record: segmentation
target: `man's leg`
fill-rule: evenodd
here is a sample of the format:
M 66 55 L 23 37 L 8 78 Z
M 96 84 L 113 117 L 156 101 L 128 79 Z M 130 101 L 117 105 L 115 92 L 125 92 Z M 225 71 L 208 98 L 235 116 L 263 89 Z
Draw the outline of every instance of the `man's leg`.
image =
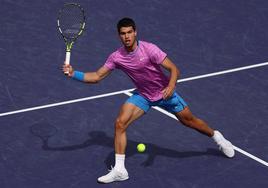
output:
M 226 140 L 220 132 L 209 127 L 207 123 L 200 119 L 194 116 L 191 112 L 189 108 L 190 107 L 185 107 L 182 111 L 175 113 L 175 115 L 182 124 L 186 126 L 196 130 L 201 133 L 213 138 L 214 141 L 218 144 L 220 149 L 227 157 L 231 158 L 233 157 L 235 153 L 232 144 L 227 140 Z
M 201 133 L 206 135 L 210 137 L 212 137 L 214 134 L 214 130 L 208 126 L 208 124 L 202 120 L 194 116 L 190 110 L 189 107 L 185 107 L 182 111 L 175 113 L 175 115 L 182 124 L 186 126 L 194 129 Z
M 117 154 L 125 154 L 126 147 L 127 141 L 126 129 L 132 122 L 140 117 L 144 114 L 144 111 L 142 110 L 138 107 L 130 103 L 125 103 L 121 108 L 119 115 L 116 120 L 115 125 L 115 138 L 114 136 L 115 152 Z
M 115 123 L 115 135 L 114 139 L 115 155 L 115 165 L 113 169 L 106 175 L 99 178 L 98 179 L 99 182 L 104 183 L 110 183 L 114 181 L 122 181 L 128 179 L 128 174 L 125 168 L 124 162 L 125 160 L 125 153 L 127 142 L 127 138 L 126 131 L 128 127 L 132 122 L 140 117 L 144 114 L 144 111 L 138 107 L 133 104 L 129 103 L 125 103 L 121 108 L 118 116 Z

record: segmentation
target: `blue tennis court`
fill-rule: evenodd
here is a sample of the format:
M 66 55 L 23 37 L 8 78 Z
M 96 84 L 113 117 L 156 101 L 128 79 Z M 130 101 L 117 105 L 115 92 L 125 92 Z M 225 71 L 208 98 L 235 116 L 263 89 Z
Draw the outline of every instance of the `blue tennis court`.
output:
M 107 173 L 107 169 L 114 165 L 114 122 L 119 112 L 120 106 L 124 103 L 134 86 L 131 81 L 124 73 L 116 70 L 107 78 L 98 84 L 85 84 L 66 77 L 61 70 L 65 55 L 65 45 L 57 29 L 57 12 L 66 1 L 16 0 L 2 0 L 0 8 L 0 55 L 1 59 L 0 78 L 0 188 L 48 188 L 124 187 L 135 188 L 139 187 L 172 188 L 225 188 L 250 187 L 263 188 L 268 186 L 268 130 L 267 126 L 268 116 L 268 32 L 268 2 L 263 0 L 194 1 L 156 0 L 149 1 L 109 0 L 76 1 L 86 10 L 86 30 L 73 46 L 71 64 L 77 69 L 83 71 L 94 71 L 102 66 L 109 54 L 121 46 L 116 29 L 116 22 L 123 17 L 132 17 L 136 22 L 139 39 L 154 43 L 159 46 L 178 67 L 182 73 L 176 89 L 189 105 L 194 114 L 203 119 L 212 127 L 221 131 L 235 146 L 236 154 L 234 158 L 230 159 L 222 155 L 213 141 L 197 132 L 182 125 L 169 114 L 154 108 L 128 128 L 128 141 L 126 165 L 130 176 L 129 180 L 105 185 L 97 183 L 97 178 Z M 136 145 L 141 142 L 146 144 L 147 150 L 143 153 L 137 153 Z

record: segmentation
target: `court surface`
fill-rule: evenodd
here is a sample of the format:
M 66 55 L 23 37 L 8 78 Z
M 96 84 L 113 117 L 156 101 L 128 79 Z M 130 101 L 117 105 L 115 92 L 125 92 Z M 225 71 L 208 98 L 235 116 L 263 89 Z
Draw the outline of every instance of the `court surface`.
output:
M 56 28 L 57 10 L 62 7 L 64 1 L 18 0 L 1 0 L 0 13 L 0 55 L 1 59 L 0 78 L 0 188 L 53 188 L 124 187 L 135 188 L 140 187 L 169 188 L 252 188 L 263 188 L 268 186 L 268 107 L 267 103 L 268 99 L 268 2 L 263 0 L 217 0 L 197 1 L 153 0 L 149 1 L 135 0 L 106 0 L 76 1 L 85 8 L 87 19 L 85 33 L 79 38 L 72 51 L 71 62 L 76 69 L 83 71 L 93 71 L 102 66 L 109 54 L 121 46 L 119 42 L 115 25 L 120 18 L 127 16 L 131 17 L 136 21 L 139 39 L 157 44 L 181 70 L 181 78 L 178 82 L 176 91 L 181 94 L 195 115 L 207 121 L 211 127 L 218 129 L 234 144 L 236 151 L 235 158 L 229 159 L 223 156 L 211 139 L 183 126 L 170 115 L 160 109 L 152 109 L 128 129 L 128 143 L 126 164 L 130 177 L 128 181 L 105 185 L 96 183 L 97 178 L 105 173 L 114 163 L 113 138 L 114 122 L 120 107 L 128 97 L 129 93 L 134 87 L 129 78 L 121 72 L 116 70 L 104 81 L 96 85 L 90 85 L 66 78 L 60 69 L 65 57 L 65 49 L 63 41 Z M 136 145 L 141 142 L 146 143 L 147 149 L 145 153 L 137 153 Z

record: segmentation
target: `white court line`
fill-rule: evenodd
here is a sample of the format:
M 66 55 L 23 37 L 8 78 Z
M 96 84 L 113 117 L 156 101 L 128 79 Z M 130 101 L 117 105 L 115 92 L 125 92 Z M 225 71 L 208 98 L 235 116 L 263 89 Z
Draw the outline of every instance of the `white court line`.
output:
M 129 90 L 124 90 L 110 93 L 104 94 L 88 97 L 77 99 L 56 103 L 45 105 L 29 108 L 13 111 L 2 113 L 1 112 L 0 117 L 5 116 L 6 116 L 19 113 L 31 111 L 43 109 L 52 107 L 64 105 L 69 104 L 85 101 L 94 99 L 106 97 L 115 95 L 122 94 L 125 92 L 130 92 L 134 90 L 135 89 L 127 89 Z
M 268 162 L 265 161 L 245 151 L 241 149 L 236 146 L 234 146 L 234 148 L 236 151 L 241 153 L 254 160 L 268 167 Z M 176 116 L 171 113 L 167 111 L 162 109 L 163 108 L 155 107 L 151 107 L 158 111 L 176 120 L 177 120 Z M 129 96 L 133 95 L 131 94 L 133 93 L 127 92 L 123 93 Z
M 206 74 L 192 77 L 178 80 L 178 82 L 182 82 L 194 80 L 208 77 L 216 76 L 225 74 L 229 73 L 236 72 L 244 70 L 251 69 L 259 67 L 268 65 L 268 62 L 263 62 L 265 63 L 261 63 L 247 66 L 231 69 L 225 70 L 226 71 L 221 71 L 213 73 Z
M 234 145 L 234 149 L 239 152 L 253 159 L 254 160 L 255 160 L 264 165 L 268 167 L 268 162 L 265 161 L 247 152 L 235 146 Z
M 83 98 L 66 101 L 45 105 L 34 107 L 24 109 L 13 111 L 2 113 L 1 112 L 0 117 L 6 116 L 14 114 L 26 112 L 43 109 L 53 107 L 58 106 L 75 103 L 90 100 L 105 97 L 121 94 L 126 93 L 124 92 L 129 92 L 134 90 L 134 88 L 131 89 L 123 90 L 115 92 L 104 94 L 94 96 Z M 268 65 L 268 62 L 263 62 L 265 63 L 261 63 L 247 66 L 231 69 L 230 69 L 223 71 L 216 72 L 208 74 L 201 75 L 188 78 L 181 79 L 177 81 L 178 83 L 183 82 L 199 79 L 204 78 L 221 75 L 224 74 L 240 71 L 244 70 L 249 69 L 255 68 Z

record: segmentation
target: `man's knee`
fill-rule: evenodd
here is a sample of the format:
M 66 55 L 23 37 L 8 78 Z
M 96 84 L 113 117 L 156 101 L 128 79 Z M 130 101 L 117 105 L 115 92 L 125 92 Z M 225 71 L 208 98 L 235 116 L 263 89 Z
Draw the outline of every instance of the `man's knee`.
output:
M 188 116 L 179 117 L 180 122 L 185 125 L 188 126 L 192 126 L 194 124 L 195 118 L 193 115 L 186 115 Z
M 126 130 L 127 126 L 127 122 L 122 119 L 122 118 L 119 117 L 116 119 L 115 126 L 116 131 L 124 132 Z

